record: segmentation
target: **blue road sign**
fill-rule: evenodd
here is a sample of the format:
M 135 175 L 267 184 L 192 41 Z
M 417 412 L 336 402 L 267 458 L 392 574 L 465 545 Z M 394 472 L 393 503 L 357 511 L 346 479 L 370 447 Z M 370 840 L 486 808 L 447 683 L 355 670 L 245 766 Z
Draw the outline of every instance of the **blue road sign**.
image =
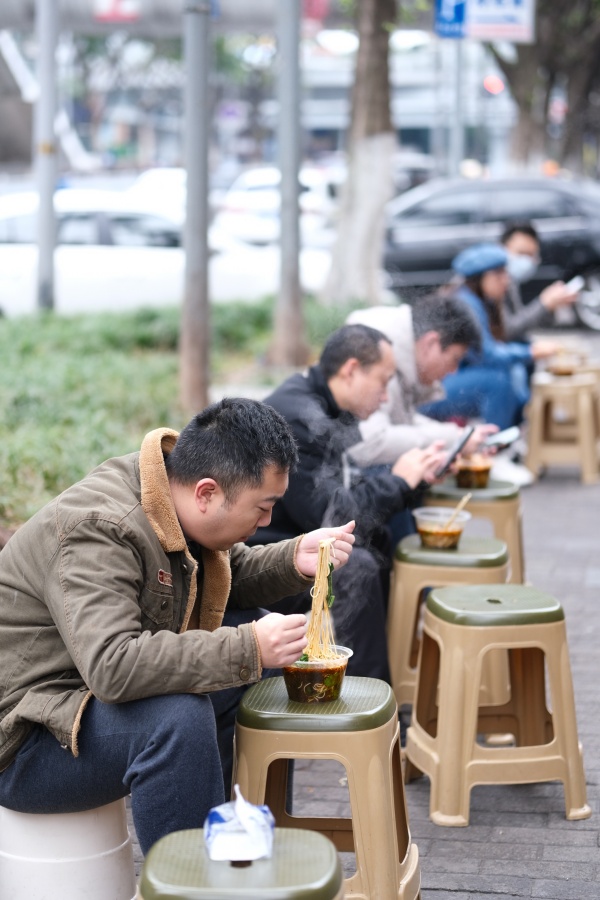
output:
M 436 34 L 441 37 L 459 39 L 465 37 L 466 33 L 466 0 L 436 0 L 435 5 L 435 24 L 434 26 Z

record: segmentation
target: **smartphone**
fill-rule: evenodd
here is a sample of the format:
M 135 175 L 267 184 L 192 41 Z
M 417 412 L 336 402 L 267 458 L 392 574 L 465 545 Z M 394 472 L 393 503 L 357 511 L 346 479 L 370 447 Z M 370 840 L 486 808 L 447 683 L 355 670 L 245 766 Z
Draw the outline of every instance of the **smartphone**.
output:
M 435 473 L 435 477 L 439 478 L 445 475 L 454 461 L 470 438 L 475 430 L 474 426 L 471 426 L 465 429 L 465 430 L 455 444 L 451 448 L 445 461 L 439 469 Z
M 577 275 L 566 283 L 564 287 L 573 293 L 581 291 L 585 285 L 585 279 L 581 275 Z
M 487 436 L 483 442 L 484 447 L 504 448 L 509 446 L 520 437 L 520 429 L 516 426 L 506 429 Z

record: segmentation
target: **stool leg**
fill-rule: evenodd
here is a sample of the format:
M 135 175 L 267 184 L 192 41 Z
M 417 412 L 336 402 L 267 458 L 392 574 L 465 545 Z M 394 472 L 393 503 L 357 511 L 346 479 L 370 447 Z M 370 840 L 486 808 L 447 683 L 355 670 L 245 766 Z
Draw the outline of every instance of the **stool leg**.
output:
M 591 816 L 591 809 L 587 802 L 585 775 L 581 745 L 578 740 L 575 702 L 566 635 L 564 630 L 561 644 L 547 659 L 550 692 L 554 721 L 554 729 L 562 758 L 566 760 L 566 771 L 564 781 L 566 817 L 571 820 L 584 819 Z
M 440 751 L 436 774 L 431 778 L 430 813 L 432 821 L 437 824 L 460 826 L 468 826 L 470 791 L 466 776 L 467 766 L 475 740 L 481 672 L 481 664 L 468 665 L 469 660 L 465 655 L 462 647 L 456 646 L 450 652 L 444 648 L 440 655 L 438 738 Z
M 578 394 L 578 439 L 581 463 L 582 481 L 587 484 L 595 483 L 598 479 L 598 459 L 597 455 L 594 422 L 593 398 L 591 392 L 580 390 Z

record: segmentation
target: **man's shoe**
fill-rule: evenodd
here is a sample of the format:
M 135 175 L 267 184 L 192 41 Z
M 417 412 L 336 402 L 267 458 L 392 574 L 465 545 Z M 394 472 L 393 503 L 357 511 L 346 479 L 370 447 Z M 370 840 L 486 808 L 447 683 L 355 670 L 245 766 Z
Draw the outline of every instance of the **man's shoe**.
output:
M 513 462 L 507 457 L 498 454 L 494 459 L 490 474 L 492 479 L 510 482 L 520 487 L 524 487 L 530 485 L 535 481 L 535 477 L 531 471 L 523 464 Z

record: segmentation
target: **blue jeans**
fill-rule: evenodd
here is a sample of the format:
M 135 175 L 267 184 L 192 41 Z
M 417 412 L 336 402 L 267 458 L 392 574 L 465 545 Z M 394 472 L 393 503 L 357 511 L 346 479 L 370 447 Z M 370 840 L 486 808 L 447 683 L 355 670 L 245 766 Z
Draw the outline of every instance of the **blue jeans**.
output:
M 201 827 L 210 808 L 225 802 L 225 784 L 228 800 L 232 766 L 232 742 L 237 706 L 246 687 L 235 687 L 205 695 L 183 694 L 152 697 L 119 704 L 105 704 L 93 697 L 84 711 L 79 736 L 79 756 L 75 757 L 43 726 L 35 725 L 8 768 L 0 774 L 0 805 L 24 813 L 61 813 L 82 811 L 104 805 L 131 794 L 132 815 L 139 842 L 144 855 L 159 838 L 173 831 Z M 248 621 L 262 614 L 260 610 L 239 613 L 237 619 Z
M 479 418 L 486 422 L 496 424 L 501 430 L 522 422 L 522 410 L 529 398 L 526 370 L 521 364 L 516 364 L 510 370 L 494 369 L 470 366 L 446 377 L 443 382 L 446 395 L 444 399 L 423 405 L 418 409 L 421 413 L 432 418 L 445 421 L 453 417 Z

